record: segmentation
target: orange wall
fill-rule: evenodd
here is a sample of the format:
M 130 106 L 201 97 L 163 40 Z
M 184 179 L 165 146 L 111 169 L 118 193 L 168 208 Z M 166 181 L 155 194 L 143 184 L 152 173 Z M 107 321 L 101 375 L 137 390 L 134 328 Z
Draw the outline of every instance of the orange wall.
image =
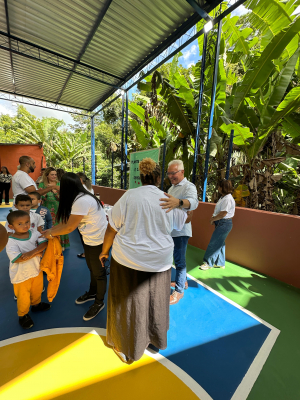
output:
M 300 217 L 262 211 L 241 208 L 237 206 L 235 216 L 233 220 L 233 228 L 226 241 L 226 259 L 233 262 L 300 288 L 300 266 L 299 255 Z M 209 221 L 214 210 L 215 204 L 200 202 L 198 208 L 194 212 L 192 221 L 193 229 L 193 236 L 188 243 L 203 250 L 206 249 L 212 234 L 214 228 L 210 225 Z M 122 195 L 126 191 L 96 186 L 94 186 L 95 193 L 99 193 L 104 203 L 113 205 Z
M 36 163 L 36 167 L 35 172 L 29 175 L 34 181 L 40 176 L 41 172 L 41 168 L 46 166 L 45 158 L 43 153 L 43 149 L 40 145 L 36 144 L 29 145 L 17 144 L 0 144 L 0 166 L 6 166 L 11 174 L 13 175 L 16 173 L 19 162 L 19 157 L 26 155 L 33 158 Z M 12 198 L 12 190 L 9 197 Z

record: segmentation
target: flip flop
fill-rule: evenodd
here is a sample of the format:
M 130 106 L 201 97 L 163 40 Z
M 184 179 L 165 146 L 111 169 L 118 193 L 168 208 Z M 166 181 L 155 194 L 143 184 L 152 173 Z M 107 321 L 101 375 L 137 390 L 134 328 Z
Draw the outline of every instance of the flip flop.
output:
M 83 256 L 84 253 L 80 253 L 82 254 L 77 254 L 77 257 L 80 258 L 85 258 L 84 254 Z

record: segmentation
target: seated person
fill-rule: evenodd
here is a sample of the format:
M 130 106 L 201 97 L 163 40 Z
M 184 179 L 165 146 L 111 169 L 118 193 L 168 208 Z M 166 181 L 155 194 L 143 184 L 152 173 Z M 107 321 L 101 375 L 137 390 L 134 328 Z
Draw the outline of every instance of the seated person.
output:
M 21 194 L 16 196 L 15 203 L 15 209 L 18 210 L 22 211 L 27 212 L 28 215 L 30 215 L 30 230 L 33 231 L 37 231 L 42 232 L 44 224 L 44 222 L 42 218 L 39 214 L 32 212 L 30 212 L 32 204 L 32 200 L 30 196 Z M 8 223 L 6 223 L 5 227 L 8 233 L 13 232 Z
M 53 223 L 52 222 L 52 217 L 50 212 L 49 209 L 42 205 L 40 205 L 41 195 L 37 192 L 32 192 L 28 194 L 32 201 L 31 210 L 31 212 L 35 212 L 41 216 L 44 222 L 44 226 L 43 230 L 46 230 L 52 228 Z
M 47 240 L 40 237 L 40 233 L 37 230 L 33 231 L 30 230 L 31 221 L 28 212 L 22 211 L 14 211 L 8 214 L 7 219 L 10 230 L 14 232 L 9 237 L 6 247 L 7 256 L 10 260 L 9 273 L 11 282 L 14 287 L 14 291 L 17 298 L 17 307 L 20 325 L 25 329 L 33 328 L 33 322 L 28 313 L 31 305 L 31 311 L 36 312 L 50 310 L 51 304 L 41 302 L 41 296 L 43 289 L 43 274 L 40 268 L 40 264 L 42 253 L 47 246 Z

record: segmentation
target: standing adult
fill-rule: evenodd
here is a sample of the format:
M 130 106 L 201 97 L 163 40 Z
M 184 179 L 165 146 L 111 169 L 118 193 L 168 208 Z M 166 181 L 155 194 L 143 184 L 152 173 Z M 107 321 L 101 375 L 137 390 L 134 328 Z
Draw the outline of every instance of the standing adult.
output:
M 215 229 L 212 236 L 203 258 L 203 264 L 199 268 L 202 270 L 206 270 L 216 267 L 225 269 L 225 241 L 232 228 L 232 219 L 235 213 L 235 201 L 231 194 L 233 190 L 231 181 L 223 179 L 218 186 L 218 190 L 221 196 L 215 207 L 214 212 L 210 220 L 210 223 L 215 225 Z
M 193 183 L 189 182 L 184 176 L 184 166 L 182 160 L 173 160 L 168 165 L 168 169 L 167 174 L 172 185 L 168 191 L 167 198 L 160 199 L 164 202 L 164 209 L 171 210 L 178 207 L 190 212 L 194 210 L 198 207 L 198 199 L 196 187 Z M 184 289 L 188 289 L 188 284 L 186 280 L 186 253 L 188 241 L 192 234 L 192 230 L 190 218 L 181 231 L 174 230 L 171 234 L 174 242 L 174 257 L 176 272 L 175 281 L 171 282 L 171 286 L 175 288 L 170 297 L 170 304 L 172 305 L 177 303 L 184 295 Z
M 161 177 L 160 167 L 151 158 L 145 158 L 139 165 L 142 186 L 135 189 L 128 190 L 114 206 L 110 214 L 109 223 L 104 240 L 102 253 L 100 257 L 102 264 L 109 256 L 109 250 L 112 245 L 112 255 L 110 271 L 110 280 L 108 296 L 107 327 L 107 342 L 114 347 L 116 354 L 125 362 L 137 361 L 141 357 L 149 344 L 164 350 L 167 346 L 167 332 L 169 328 L 169 304 L 171 271 L 174 244 L 170 235 L 175 228 L 181 230 L 187 217 L 185 212 L 177 210 L 167 213 L 160 207 L 159 200 L 164 193 L 157 187 L 160 183 Z
M 60 183 L 62 177 L 65 173 L 65 171 L 63 169 L 59 168 L 57 170 L 57 178 Z
M 42 202 L 45 207 L 50 211 L 52 219 L 53 226 L 57 225 L 56 217 L 59 205 L 60 194 L 56 189 L 57 186 L 60 187 L 60 183 L 57 178 L 57 173 L 54 167 L 49 167 L 45 169 L 43 176 L 43 181 L 39 185 L 39 189 L 43 189 L 50 186 L 54 189 L 42 196 Z M 60 238 L 63 251 L 70 246 L 69 235 L 61 235 Z
M 93 191 L 92 185 L 90 180 L 86 175 L 85 173 L 81 172 L 77 173 L 85 189 L 89 191 L 90 193 L 94 194 L 94 189 Z
M 36 183 L 37 187 L 43 180 L 43 176 L 44 172 L 46 169 L 47 168 L 42 168 L 41 171 L 41 175 L 37 178 Z
M 60 192 L 61 196 L 57 216 L 59 224 L 47 231 L 43 231 L 43 236 L 50 239 L 54 236 L 58 236 L 68 234 L 75 230 L 78 227 L 83 237 L 86 262 L 90 271 L 90 288 L 87 292 L 76 299 L 76 304 L 81 304 L 91 301 L 95 301 L 82 318 L 86 321 L 93 319 L 104 307 L 104 296 L 106 292 L 107 279 L 105 269 L 102 268 L 99 256 L 102 250 L 102 245 L 107 224 L 106 214 L 99 200 L 84 188 L 78 176 L 74 173 L 65 173 L 61 180 L 61 188 Z
M 14 201 L 18 194 L 24 194 L 26 195 L 32 192 L 36 191 L 42 195 L 46 194 L 54 189 L 59 191 L 60 187 L 58 186 L 55 187 L 51 186 L 39 189 L 38 190 L 35 181 L 28 174 L 33 173 L 36 167 L 35 161 L 31 157 L 27 156 L 21 156 L 19 159 L 19 169 L 14 175 L 12 179 L 12 189 L 14 197 Z
M 11 185 L 12 177 L 7 168 L 8 167 L 3 166 L 1 169 L 0 178 L 0 205 L 2 205 L 3 195 L 3 191 L 5 195 L 5 204 L 7 205 L 11 204 L 9 202 L 9 193 Z

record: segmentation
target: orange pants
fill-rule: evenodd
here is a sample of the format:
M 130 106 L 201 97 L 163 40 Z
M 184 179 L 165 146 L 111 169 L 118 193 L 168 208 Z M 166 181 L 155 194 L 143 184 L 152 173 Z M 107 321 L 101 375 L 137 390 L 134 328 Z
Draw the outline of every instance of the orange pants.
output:
M 14 285 L 14 293 L 17 298 L 17 302 L 18 316 L 21 317 L 25 315 L 29 312 L 30 305 L 38 305 L 41 301 L 41 296 L 43 288 L 43 272 L 41 271 L 37 277 L 31 278 L 23 282 Z

